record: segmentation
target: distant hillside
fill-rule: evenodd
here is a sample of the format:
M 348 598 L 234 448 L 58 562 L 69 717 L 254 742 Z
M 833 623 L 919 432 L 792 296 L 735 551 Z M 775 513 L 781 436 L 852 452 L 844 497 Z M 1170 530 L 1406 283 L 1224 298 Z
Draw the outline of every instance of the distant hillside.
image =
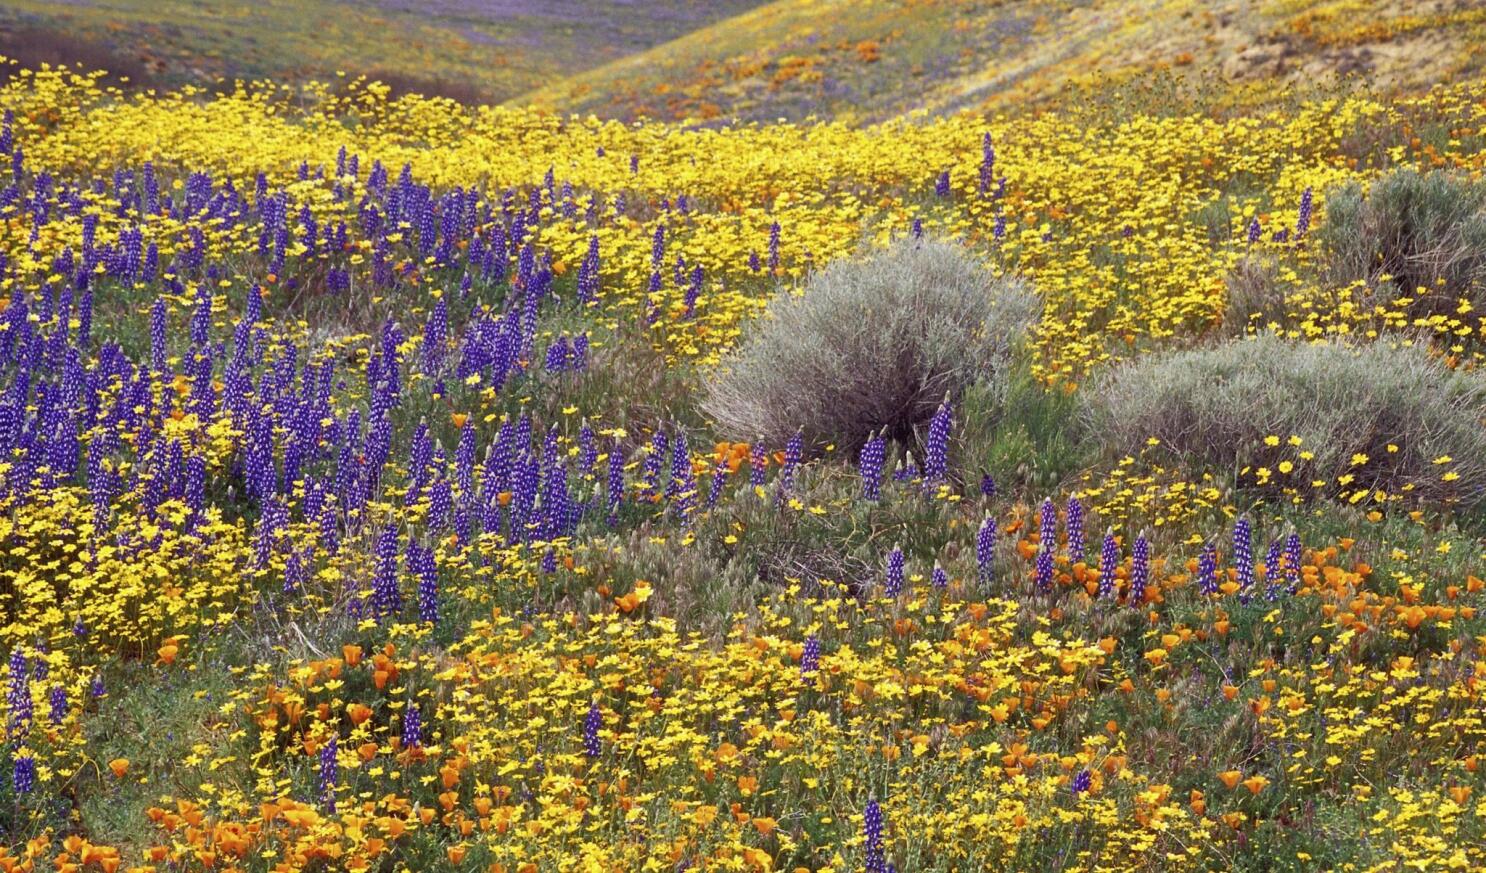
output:
M 1155 69 L 1202 70 L 1241 86 L 1233 100 L 1263 100 L 1270 84 L 1313 83 L 1338 75 L 1365 74 L 1376 87 L 1411 89 L 1477 72 L 1481 62 L 1472 50 L 1486 43 L 1486 3 L 1481 0 L 1217 0 L 778 0 L 669 42 L 582 73 L 517 99 L 557 109 L 620 116 L 766 119 L 815 115 L 852 120 L 877 120 L 912 111 L 1019 105 L 1049 97 L 1072 85 L 1117 82 Z
M 77 62 L 122 72 L 135 81 L 156 85 L 209 84 L 220 78 L 272 78 L 284 81 L 348 74 L 373 74 L 402 90 L 440 93 L 470 102 L 504 100 L 560 78 L 665 42 L 758 5 L 758 0 L 649 0 L 642 2 L 563 0 L 257 0 L 233 3 L 207 0 L 8 0 L 0 5 L 0 53 L 33 67 L 40 62 Z
M 107 68 L 145 85 L 211 84 L 223 78 L 270 78 L 287 81 L 368 74 L 401 91 L 443 95 L 468 103 L 505 102 L 620 118 L 773 120 L 818 117 L 863 123 L 923 111 L 1024 109 L 1172 71 L 1193 87 L 1218 86 L 1208 97 L 1219 102 L 1257 104 L 1281 95 L 1284 85 L 1321 85 L 1339 76 L 1361 75 L 1377 90 L 1415 90 L 1437 82 L 1478 76 L 1486 43 L 1486 0 L 772 0 L 610 0 L 264 0 L 238 4 L 209 0 L 9 0 L 0 5 L 0 53 L 26 64 L 69 62 Z

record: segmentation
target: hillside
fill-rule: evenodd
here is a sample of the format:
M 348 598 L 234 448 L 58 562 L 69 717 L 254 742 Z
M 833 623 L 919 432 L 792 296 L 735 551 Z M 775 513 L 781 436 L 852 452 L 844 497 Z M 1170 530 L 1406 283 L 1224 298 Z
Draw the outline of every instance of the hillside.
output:
M 1190 73 L 1192 88 L 1224 91 L 1221 101 L 1263 102 L 1291 85 L 1313 86 L 1342 75 L 1365 78 L 1374 88 L 1413 90 L 1480 72 L 1480 46 L 1486 38 L 1486 5 L 1476 0 L 1340 0 L 1282 0 L 1206 2 L 1191 0 L 925 0 L 778 0 L 670 42 L 521 95 L 519 102 L 616 117 L 794 119 L 813 116 L 854 121 L 879 120 L 918 110 L 999 109 L 1040 105 L 1071 88 L 1106 87 L 1162 70 Z
M 498 102 L 576 72 L 652 47 L 756 5 L 756 0 L 669 0 L 643 3 L 558 1 L 536 4 L 504 0 L 260 0 L 250 3 L 204 3 L 191 0 L 82 0 L 60 4 L 49 0 L 10 0 L 0 6 L 0 53 L 29 63 L 77 61 L 126 72 L 136 82 L 162 86 L 214 84 L 219 78 L 271 78 L 281 83 L 368 73 L 397 86 L 397 90 L 445 94 L 469 102 Z

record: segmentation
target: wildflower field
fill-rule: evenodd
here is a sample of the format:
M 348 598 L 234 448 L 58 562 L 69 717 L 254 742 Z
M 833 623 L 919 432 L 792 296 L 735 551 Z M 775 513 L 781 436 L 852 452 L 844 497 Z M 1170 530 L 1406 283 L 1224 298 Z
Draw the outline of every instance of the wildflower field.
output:
M 1348 240 L 1385 226 L 1387 189 L 1476 192 L 1486 160 L 1486 84 L 1468 75 L 1405 90 L 1247 83 L 1216 97 L 1161 77 L 1078 83 L 1031 108 L 961 109 L 878 121 L 623 121 L 512 105 L 471 107 L 352 78 L 124 92 L 76 68 L 15 69 L 0 90 L 0 780 L 0 871 L 491 871 L 1470 870 L 1486 866 L 1486 493 L 1486 292 L 1486 200 L 1438 221 L 1421 200 L 1399 214 L 1451 244 L 1407 250 L 1401 232 L 1349 262 Z M 706 401 L 741 367 L 741 351 L 844 264 L 937 244 L 966 253 L 988 283 L 1036 303 L 1018 340 L 901 426 L 837 433 L 792 419 L 761 439 Z M 1347 367 L 1313 392 L 1304 372 Z

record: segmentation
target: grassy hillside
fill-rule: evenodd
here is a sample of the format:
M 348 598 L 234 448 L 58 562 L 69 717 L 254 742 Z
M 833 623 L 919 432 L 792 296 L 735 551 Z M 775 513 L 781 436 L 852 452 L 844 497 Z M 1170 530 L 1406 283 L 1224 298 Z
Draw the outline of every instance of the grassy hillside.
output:
M 89 65 L 123 69 L 139 81 L 158 85 L 209 84 L 219 78 L 272 78 L 281 82 L 330 77 L 336 73 L 373 74 L 406 90 L 448 94 L 467 101 L 497 102 L 554 80 L 662 43 L 756 5 L 748 0 L 667 0 L 663 2 L 485 2 L 481 0 L 323 0 L 208 3 L 185 0 L 87 0 L 59 4 L 45 0 L 16 0 L 0 5 L 0 52 L 30 63 L 85 60 Z
M 1294 85 L 1314 85 L 1348 73 L 1382 89 L 1414 89 L 1480 71 L 1479 47 L 1486 36 L 1486 7 L 1478 2 L 1408 2 L 1404 0 L 1226 0 L 1222 3 L 1193 0 L 915 0 L 779 0 L 655 48 L 545 86 L 519 99 L 558 109 L 661 118 L 734 116 L 759 120 L 808 117 L 878 120 L 917 110 L 1014 109 L 1041 104 L 1071 89 L 1108 87 L 1161 70 L 1190 74 L 1188 88 L 1214 88 L 1213 82 L 1248 86 L 1219 97 L 1219 102 L 1261 102 Z

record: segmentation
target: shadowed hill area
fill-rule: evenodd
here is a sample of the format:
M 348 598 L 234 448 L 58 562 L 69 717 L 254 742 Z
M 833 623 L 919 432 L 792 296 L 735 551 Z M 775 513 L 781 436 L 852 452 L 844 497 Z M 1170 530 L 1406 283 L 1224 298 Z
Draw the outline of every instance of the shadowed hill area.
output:
M 0 53 L 29 66 L 66 59 L 126 71 L 133 81 L 164 85 L 211 83 L 218 78 L 322 79 L 338 72 L 373 75 L 400 90 L 443 95 L 470 102 L 501 101 L 571 74 L 641 51 L 756 6 L 758 0 L 665 0 L 658 2 L 555 0 L 538 3 L 504 0 L 262 0 L 252 3 L 194 2 L 187 0 L 9 0 L 0 6 Z
M 1340 0 L 1230 0 L 1223 2 L 1124 0 L 778 0 L 669 43 L 582 73 L 519 98 L 555 108 L 623 117 L 799 119 L 813 115 L 849 120 L 878 120 L 921 109 L 940 112 L 966 107 L 1025 106 L 1081 84 L 1107 85 L 1162 69 L 1198 69 L 1241 86 L 1228 100 L 1262 102 L 1282 85 L 1318 83 L 1338 75 L 1364 74 L 1376 88 L 1412 90 L 1434 82 L 1476 74 L 1479 64 L 1472 50 L 1486 38 L 1486 5 L 1476 0 Z

